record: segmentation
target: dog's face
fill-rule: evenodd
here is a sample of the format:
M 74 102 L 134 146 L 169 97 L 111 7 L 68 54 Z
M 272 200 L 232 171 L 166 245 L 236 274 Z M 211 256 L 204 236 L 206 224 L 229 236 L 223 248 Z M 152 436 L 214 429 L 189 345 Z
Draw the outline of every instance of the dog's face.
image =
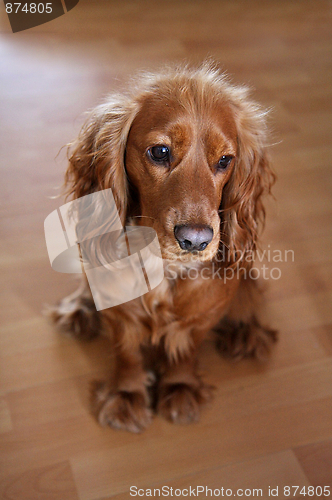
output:
M 143 100 L 140 110 L 132 123 L 126 146 L 125 167 L 130 182 L 139 194 L 139 217 L 136 223 L 153 227 L 157 233 L 164 258 L 172 259 L 180 257 L 182 261 L 190 261 L 195 253 L 195 260 L 204 261 L 212 259 L 218 250 L 221 232 L 219 211 L 224 187 L 231 175 L 236 162 L 237 150 L 237 132 L 232 109 L 225 101 L 215 99 L 210 102 L 201 97 L 194 102 L 185 99 L 181 106 L 178 99 L 149 96 Z
M 67 195 L 78 198 L 97 191 L 111 188 L 122 224 L 126 226 L 131 218 L 137 224 L 153 227 L 158 235 L 164 259 L 180 259 L 185 262 L 210 260 L 216 255 L 221 239 L 228 252 L 229 262 L 233 262 L 246 252 L 255 250 L 259 226 L 265 215 L 262 194 L 269 192 L 274 180 L 265 151 L 266 135 L 265 112 L 249 98 L 247 89 L 231 85 L 223 75 L 206 64 L 198 69 L 181 68 L 143 76 L 128 94 L 114 94 L 92 112 L 76 141 L 70 147 L 69 164 L 66 174 Z M 95 230 L 92 217 L 80 221 L 85 231 L 92 235 Z

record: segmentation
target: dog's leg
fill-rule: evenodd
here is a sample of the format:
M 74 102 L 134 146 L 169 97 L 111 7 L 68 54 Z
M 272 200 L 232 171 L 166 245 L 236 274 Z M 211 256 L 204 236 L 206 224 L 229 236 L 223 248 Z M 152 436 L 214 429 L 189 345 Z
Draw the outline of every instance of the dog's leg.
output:
M 212 387 L 205 385 L 196 372 L 196 361 L 194 356 L 177 362 L 169 362 L 166 366 L 165 370 L 161 378 L 158 393 L 158 398 L 157 411 L 168 420 L 180 424 L 188 424 L 199 420 L 201 406 L 209 401 L 212 397 Z
M 117 357 L 117 369 L 115 379 L 107 382 L 95 383 L 93 387 L 92 398 L 92 409 L 98 420 L 102 426 L 110 426 L 116 429 L 121 429 L 137 433 L 141 432 L 151 423 L 153 413 L 149 406 L 150 404 L 148 391 L 148 387 L 152 381 L 147 373 L 143 371 L 140 356 L 126 356 L 122 355 Z
M 115 361 L 113 373 L 107 382 L 94 383 L 92 389 L 92 410 L 101 425 L 138 433 L 142 431 L 151 423 L 153 414 L 149 394 L 149 387 L 154 381 L 151 374 L 144 370 L 143 359 L 137 340 L 139 336 L 138 326 L 127 319 L 123 324 L 115 322 L 113 326 L 114 336 L 113 341 L 114 347 Z M 132 345 L 124 345 L 123 339 L 127 336 L 133 339 Z

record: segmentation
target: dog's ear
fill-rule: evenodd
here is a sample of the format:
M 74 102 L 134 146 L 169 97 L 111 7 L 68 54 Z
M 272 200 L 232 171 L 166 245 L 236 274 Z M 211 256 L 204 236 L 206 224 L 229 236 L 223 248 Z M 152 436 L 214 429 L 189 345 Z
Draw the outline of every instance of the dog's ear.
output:
M 247 252 L 255 251 L 258 234 L 259 224 L 265 221 L 265 212 L 262 197 L 265 193 L 270 193 L 272 185 L 275 181 L 275 176 L 271 169 L 266 150 L 266 138 L 267 134 L 266 119 L 266 113 L 254 103 L 248 100 L 246 89 L 241 89 L 240 97 L 234 106 L 235 118 L 237 126 L 238 147 L 237 158 L 232 175 L 224 189 L 221 211 L 223 223 L 223 231 L 226 237 L 225 243 L 230 253 L 231 260 L 235 261 Z
M 65 187 L 67 197 L 74 199 L 102 190 L 111 188 L 123 226 L 125 224 L 128 193 L 127 192 L 127 183 L 124 162 L 125 150 L 128 134 L 133 120 L 137 113 L 137 103 L 124 96 L 118 96 L 110 96 L 105 103 L 99 106 L 91 112 L 78 137 L 68 148 L 69 165 L 65 175 Z

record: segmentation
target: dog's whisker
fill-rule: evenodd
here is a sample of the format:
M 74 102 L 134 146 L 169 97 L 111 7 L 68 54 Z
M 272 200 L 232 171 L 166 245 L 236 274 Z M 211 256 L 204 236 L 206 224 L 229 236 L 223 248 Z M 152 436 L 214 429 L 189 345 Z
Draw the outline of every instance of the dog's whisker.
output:
M 136 216 L 132 216 L 131 219 L 142 218 L 148 218 L 153 220 L 154 222 L 155 220 L 156 219 L 150 216 L 142 215 L 138 216 L 140 215 Z

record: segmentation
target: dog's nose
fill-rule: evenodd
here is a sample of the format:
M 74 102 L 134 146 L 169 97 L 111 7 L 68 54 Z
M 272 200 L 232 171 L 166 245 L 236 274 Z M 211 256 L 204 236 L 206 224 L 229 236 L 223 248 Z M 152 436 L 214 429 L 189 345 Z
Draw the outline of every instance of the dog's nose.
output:
M 213 230 L 210 226 L 204 225 L 175 225 L 174 231 L 175 237 L 179 244 L 182 250 L 186 250 L 191 252 L 196 251 L 203 251 L 213 239 Z

